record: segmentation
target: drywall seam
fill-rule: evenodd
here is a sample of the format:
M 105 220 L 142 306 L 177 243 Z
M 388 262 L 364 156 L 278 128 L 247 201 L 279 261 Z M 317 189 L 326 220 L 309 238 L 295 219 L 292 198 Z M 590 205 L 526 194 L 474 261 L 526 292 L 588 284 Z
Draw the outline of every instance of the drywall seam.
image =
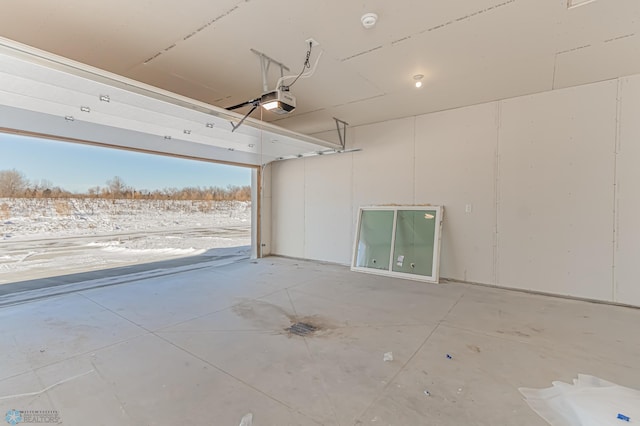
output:
M 633 37 L 637 34 L 633 33 L 630 33 L 626 34 L 608 39 L 604 40 L 603 44 L 604 43 L 608 43 L 620 40 L 631 37 Z
M 498 223 L 499 217 L 500 195 L 499 189 L 500 179 L 500 143 L 501 121 L 502 101 L 500 101 L 495 103 L 496 107 L 495 118 L 496 134 L 496 138 L 494 172 L 494 200 L 495 206 L 494 229 L 493 258 L 493 279 L 495 284 L 499 283 L 499 231 Z
M 417 142 L 416 133 L 416 127 L 417 117 L 413 115 L 413 132 L 412 139 L 413 137 L 413 142 L 412 146 L 413 150 L 412 156 L 413 160 L 412 166 L 413 166 L 412 174 L 413 178 L 412 181 L 413 188 L 412 192 L 413 196 L 413 204 L 416 204 L 417 200 L 416 193 L 417 188 L 416 183 L 416 146 Z
M 212 25 L 221 19 L 224 18 L 239 9 L 240 5 L 244 2 L 240 1 L 235 5 L 218 16 L 213 18 L 190 33 L 184 36 L 167 47 L 162 49 L 144 61 L 143 66 L 153 61 L 165 53 L 176 47 L 178 43 L 181 43 L 189 39 Z
M 625 83 L 625 79 L 621 78 L 618 78 L 617 95 L 617 107 L 616 111 L 617 115 L 616 118 L 615 153 L 619 154 L 621 150 L 621 141 L 622 143 L 621 135 L 622 113 L 622 103 L 623 87 Z
M 425 29 L 411 35 L 422 34 L 433 31 L 441 29 L 453 24 L 467 20 L 471 18 L 494 10 L 515 2 L 517 0 L 508 0 L 501 3 L 478 10 L 467 15 L 463 16 L 453 19 L 441 24 Z
M 355 153 L 353 152 L 349 154 L 351 157 L 350 189 L 351 211 L 350 222 L 351 240 L 355 245 L 355 226 L 354 222 L 355 210 L 354 200 L 355 194 L 355 188 L 354 165 L 354 161 Z M 349 255 L 349 265 L 353 264 L 353 256 L 354 252 L 353 247 Z M 352 146 L 355 147 L 355 137 Z M 347 142 L 345 139 L 345 143 Z
M 592 47 L 591 43 L 586 45 L 583 45 L 572 48 L 562 51 L 556 53 L 556 55 L 561 55 L 578 51 L 584 49 Z
M 251 259 L 258 259 L 262 257 L 260 243 L 261 245 L 261 232 L 259 223 L 262 219 L 262 212 L 260 200 L 261 192 L 260 174 L 259 169 L 253 169 L 251 173 L 251 255 Z
M 302 257 L 309 257 L 307 254 L 306 236 L 307 232 L 307 196 L 306 198 L 307 190 L 307 172 L 306 167 L 308 159 L 304 158 L 303 161 L 303 189 L 304 187 L 303 194 L 303 219 L 302 242 Z
M 600 43 L 583 45 L 568 49 L 562 51 L 556 52 L 556 56 L 571 53 L 596 46 L 601 43 L 604 44 L 613 42 L 625 39 L 630 37 L 634 37 L 636 33 L 629 33 L 623 35 L 604 40 Z
M 554 60 L 552 78 L 551 90 L 555 90 L 556 86 L 556 80 L 557 64 L 558 54 L 557 52 L 554 56 Z
M 411 39 L 412 37 L 420 35 L 445 28 L 458 23 L 469 20 L 474 17 L 482 14 L 490 12 L 516 2 L 518 0 L 506 0 L 502 2 L 482 9 L 480 9 L 466 15 L 460 16 L 432 27 L 427 28 L 401 37 L 391 41 L 389 45 L 393 47 L 398 43 Z M 370 53 L 385 47 L 386 43 L 351 55 L 339 60 L 344 62 Z
M 622 87 L 623 83 L 622 79 L 618 79 L 617 87 L 616 106 L 616 120 L 614 140 L 614 162 L 613 169 L 614 173 L 613 180 L 613 233 L 612 256 L 612 301 L 618 302 L 617 275 L 617 262 L 618 240 L 619 228 L 620 224 L 619 217 L 619 191 L 617 167 L 618 159 L 620 152 L 622 105 Z
M 360 56 L 365 55 L 380 49 L 383 48 L 383 44 L 378 46 L 365 50 L 349 56 L 342 59 L 339 61 L 344 62 L 353 59 Z

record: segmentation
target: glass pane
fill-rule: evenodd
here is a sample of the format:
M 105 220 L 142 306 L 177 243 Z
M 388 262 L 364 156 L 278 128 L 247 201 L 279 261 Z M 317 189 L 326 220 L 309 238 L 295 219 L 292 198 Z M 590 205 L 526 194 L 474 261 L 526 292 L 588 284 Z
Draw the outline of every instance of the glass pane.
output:
M 363 267 L 376 269 L 389 270 L 389 262 L 391 251 L 391 246 L 393 226 L 394 212 L 389 210 L 363 210 L 361 213 L 359 238 L 357 248 L 356 267 Z
M 398 210 L 397 215 L 396 234 L 395 238 L 393 264 L 393 271 L 398 272 L 427 276 L 433 276 L 433 267 L 434 241 L 436 226 L 436 210 Z

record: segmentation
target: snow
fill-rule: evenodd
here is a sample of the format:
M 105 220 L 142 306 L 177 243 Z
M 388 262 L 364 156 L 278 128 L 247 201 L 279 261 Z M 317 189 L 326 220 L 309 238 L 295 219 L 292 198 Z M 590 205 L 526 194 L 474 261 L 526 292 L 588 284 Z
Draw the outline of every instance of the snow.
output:
M 0 199 L 0 284 L 37 278 L 165 260 L 179 257 L 203 255 L 221 247 L 245 247 L 250 244 L 251 219 L 251 202 L 229 201 L 146 200 L 74 199 Z

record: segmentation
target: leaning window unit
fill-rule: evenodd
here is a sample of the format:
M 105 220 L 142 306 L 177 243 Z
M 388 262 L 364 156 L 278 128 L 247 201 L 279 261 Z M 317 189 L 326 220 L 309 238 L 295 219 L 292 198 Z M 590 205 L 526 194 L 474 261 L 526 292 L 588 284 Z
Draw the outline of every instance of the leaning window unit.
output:
M 357 230 L 355 238 L 351 270 L 356 271 L 438 283 L 439 277 L 439 262 L 442 219 L 444 210 L 442 206 L 372 206 L 359 208 Z

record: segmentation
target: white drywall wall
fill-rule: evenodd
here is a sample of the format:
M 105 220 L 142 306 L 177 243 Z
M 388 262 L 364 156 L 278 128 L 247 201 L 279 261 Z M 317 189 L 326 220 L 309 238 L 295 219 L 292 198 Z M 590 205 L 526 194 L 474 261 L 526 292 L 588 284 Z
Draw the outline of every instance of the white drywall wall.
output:
M 351 256 L 352 234 L 352 220 L 353 214 L 351 201 L 353 197 L 351 188 L 353 155 L 331 155 L 326 157 L 315 157 L 305 160 L 306 165 L 305 186 L 305 246 L 304 257 L 318 260 L 342 263 Z
M 403 119 L 385 122 L 354 128 L 354 148 L 359 148 L 363 150 L 354 154 L 353 165 L 353 171 L 354 205 L 359 206 L 394 203 L 399 204 L 411 204 L 414 200 L 414 127 L 415 119 L 412 117 Z
M 262 168 L 262 183 L 261 216 L 261 245 L 262 243 L 261 252 L 262 256 L 267 256 L 271 254 L 271 244 L 272 210 L 272 198 L 271 163 Z
M 498 231 L 498 285 L 603 300 L 612 300 L 611 290 L 613 249 L 612 244 L 617 81 L 594 84 L 501 101 L 501 116 L 499 128 Z
M 443 277 L 515 288 L 631 304 L 640 306 L 640 263 L 636 260 L 640 247 L 640 146 L 640 75 L 586 85 L 350 129 L 348 147 L 363 148 L 362 152 L 276 163 L 273 168 L 273 253 L 350 264 L 356 213 L 360 205 L 433 203 L 445 205 L 441 264 Z
M 445 205 L 441 254 L 441 276 L 449 278 L 495 284 L 494 258 L 495 212 L 495 176 L 497 139 L 497 102 L 426 115 L 416 117 L 415 159 L 415 202 Z
M 271 252 L 275 254 L 300 258 L 304 257 L 305 229 L 305 160 L 276 162 L 272 164 L 272 207 Z M 328 229 L 327 233 L 332 232 Z
M 617 163 L 617 203 L 616 207 L 617 215 L 615 271 L 615 279 L 616 301 L 640 306 L 640 131 L 640 75 L 628 78 L 622 78 L 620 84 L 620 117 L 619 140 Z

